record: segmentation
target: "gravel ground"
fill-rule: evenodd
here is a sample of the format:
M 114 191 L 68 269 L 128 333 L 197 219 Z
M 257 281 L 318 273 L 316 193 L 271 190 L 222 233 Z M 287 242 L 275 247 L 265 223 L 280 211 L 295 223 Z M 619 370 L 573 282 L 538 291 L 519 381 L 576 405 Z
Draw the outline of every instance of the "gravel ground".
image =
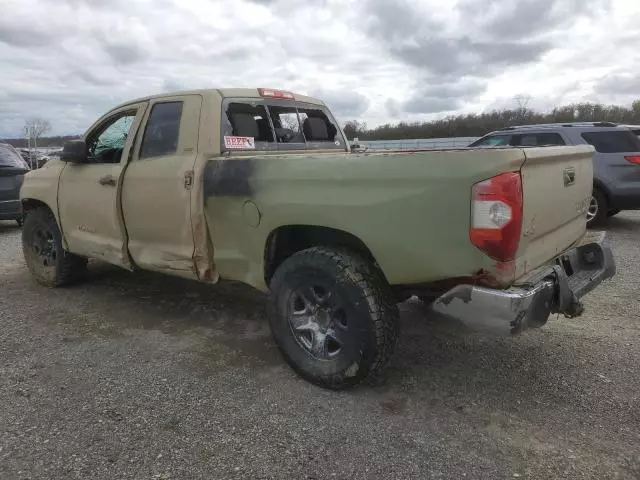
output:
M 411 301 L 402 305 L 402 336 L 397 353 L 381 381 L 348 392 L 332 393 L 300 381 L 283 362 L 271 341 L 264 315 L 264 297 L 237 286 L 210 287 L 173 278 L 130 273 L 102 265 L 92 265 L 89 281 L 74 288 L 51 290 L 36 286 L 23 265 L 19 229 L 0 221 L 0 479 L 12 479 L 371 478 L 546 478 L 640 479 L 640 312 L 637 285 L 640 261 L 640 213 L 623 213 L 609 222 L 609 238 L 619 267 L 617 276 L 586 297 L 587 314 L 577 320 L 554 319 L 542 329 L 509 340 L 467 332 Z

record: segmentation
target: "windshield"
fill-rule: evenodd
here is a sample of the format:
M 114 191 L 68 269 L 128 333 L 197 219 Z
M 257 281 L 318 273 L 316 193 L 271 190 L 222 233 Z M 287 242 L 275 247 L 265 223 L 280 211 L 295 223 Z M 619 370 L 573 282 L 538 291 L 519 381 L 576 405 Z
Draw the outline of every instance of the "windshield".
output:
M 23 159 L 15 149 L 10 145 L 0 145 L 0 167 L 14 167 L 28 169 L 29 167 Z

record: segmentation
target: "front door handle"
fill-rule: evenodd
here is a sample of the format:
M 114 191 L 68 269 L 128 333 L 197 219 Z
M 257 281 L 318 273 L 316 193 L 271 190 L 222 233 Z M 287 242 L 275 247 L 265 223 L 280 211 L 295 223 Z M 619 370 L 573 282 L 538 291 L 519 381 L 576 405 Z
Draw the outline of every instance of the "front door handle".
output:
M 116 186 L 116 179 L 114 176 L 110 175 L 106 175 L 106 176 L 101 177 L 99 181 L 100 185 L 107 186 Z

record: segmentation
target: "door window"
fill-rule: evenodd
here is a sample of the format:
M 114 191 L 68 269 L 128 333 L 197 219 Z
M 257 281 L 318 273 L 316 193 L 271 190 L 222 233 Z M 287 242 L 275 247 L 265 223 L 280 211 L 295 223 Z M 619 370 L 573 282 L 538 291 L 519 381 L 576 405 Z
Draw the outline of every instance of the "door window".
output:
M 144 158 L 162 156 L 175 154 L 177 151 L 182 113 L 183 102 L 167 102 L 155 104 L 152 109 L 148 119 L 140 151 L 140 158 Z
M 613 130 L 611 131 L 599 131 L 582 133 L 582 137 L 595 148 L 597 152 L 604 153 L 615 153 L 640 152 L 640 142 L 636 136 L 629 130 Z
M 488 147 L 509 146 L 511 135 L 491 135 L 493 136 L 488 136 L 476 141 L 469 145 L 471 147 Z
M 92 163 L 119 163 L 130 131 L 135 119 L 137 111 L 136 110 L 123 113 L 109 120 L 104 124 L 95 132 L 89 135 L 88 148 L 88 156 Z
M 566 144 L 563 139 L 558 133 L 550 132 L 546 132 L 544 133 L 537 133 L 514 135 L 513 140 L 511 143 L 514 146 L 532 147 L 539 146 L 560 146 Z

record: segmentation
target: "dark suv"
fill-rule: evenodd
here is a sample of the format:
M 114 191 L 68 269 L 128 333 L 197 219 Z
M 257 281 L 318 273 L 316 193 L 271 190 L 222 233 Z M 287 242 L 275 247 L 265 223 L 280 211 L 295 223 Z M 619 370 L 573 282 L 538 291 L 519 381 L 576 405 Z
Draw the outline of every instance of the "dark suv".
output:
M 469 147 L 525 147 L 592 144 L 596 151 L 594 158 L 594 186 L 592 199 L 587 215 L 587 222 L 590 227 L 599 224 L 606 218 L 612 216 L 623 210 L 640 209 L 640 139 L 627 127 L 608 122 L 566 123 L 530 125 L 507 127 L 499 131 L 492 132 L 471 143 Z
M 4 143 L 0 143 L 0 220 L 16 220 L 20 226 L 23 222 L 23 215 L 19 197 L 20 188 L 23 182 L 24 174 L 29 171 L 29 167 L 18 152 L 11 145 Z

